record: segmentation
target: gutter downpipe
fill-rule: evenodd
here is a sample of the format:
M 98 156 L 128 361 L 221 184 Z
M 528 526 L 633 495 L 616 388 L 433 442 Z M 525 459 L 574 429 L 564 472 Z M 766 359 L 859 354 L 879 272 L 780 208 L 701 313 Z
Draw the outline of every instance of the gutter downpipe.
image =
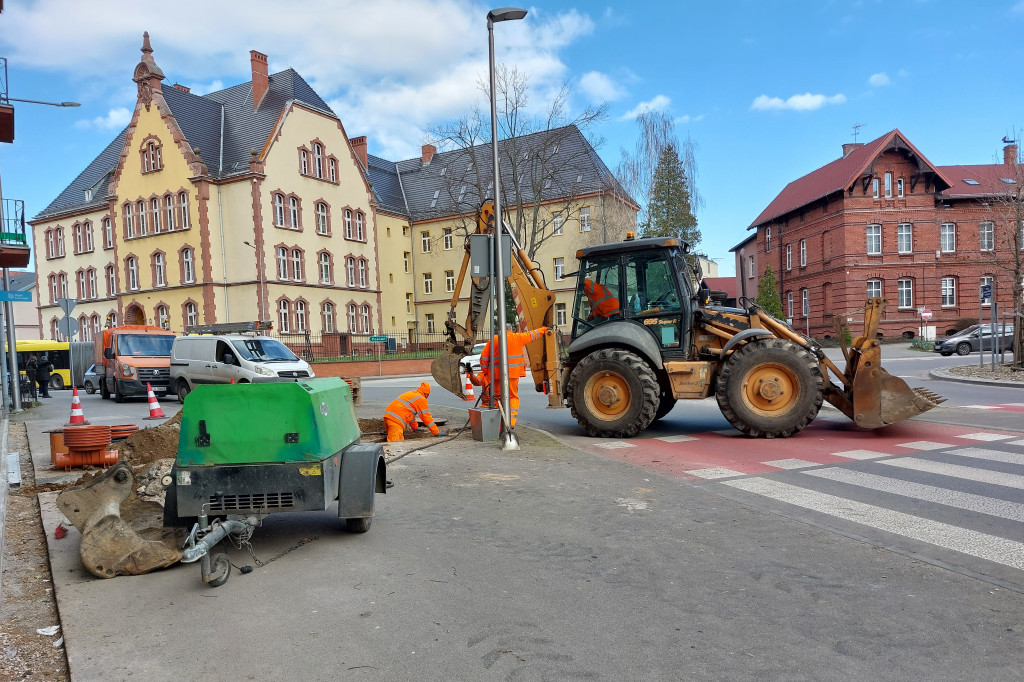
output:
M 225 322 L 231 322 L 229 299 L 229 294 L 226 253 L 226 241 L 225 236 L 222 191 L 222 186 L 218 181 L 217 188 L 218 218 L 218 222 L 222 260 L 222 274 L 224 294 Z M 218 167 L 218 179 L 223 175 L 223 156 L 224 134 L 225 110 L 222 104 L 221 109 L 220 136 L 220 145 Z

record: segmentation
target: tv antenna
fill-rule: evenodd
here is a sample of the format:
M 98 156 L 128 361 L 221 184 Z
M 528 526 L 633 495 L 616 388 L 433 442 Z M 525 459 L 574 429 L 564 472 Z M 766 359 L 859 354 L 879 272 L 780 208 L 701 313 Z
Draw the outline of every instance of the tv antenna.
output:
M 853 131 L 854 144 L 857 142 L 857 138 L 859 134 L 860 129 L 868 124 L 857 123 L 852 125 Z

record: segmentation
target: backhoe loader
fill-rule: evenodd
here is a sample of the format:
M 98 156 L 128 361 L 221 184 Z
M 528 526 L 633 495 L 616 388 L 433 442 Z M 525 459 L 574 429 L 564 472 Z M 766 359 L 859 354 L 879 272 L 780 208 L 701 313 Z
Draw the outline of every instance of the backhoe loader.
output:
M 888 374 L 882 367 L 877 331 L 885 300 L 870 298 L 863 309 L 864 329 L 850 344 L 841 346 L 847 366 L 840 370 L 814 341 L 747 300 L 743 309 L 711 305 L 711 292 L 701 284 L 699 268 L 692 279 L 687 261 L 690 245 L 673 238 L 634 239 L 627 234 L 627 240 L 577 250 L 578 267 L 569 346 L 561 347 L 561 332 L 553 325 L 554 298 L 540 270 L 515 242 L 510 280 L 522 329 L 548 326 L 547 335 L 526 347 L 536 390 L 547 393 L 550 407 L 568 406 L 582 429 L 594 437 L 630 438 L 670 412 L 678 399 L 702 399 L 714 395 L 725 418 L 737 429 L 750 437 L 789 437 L 799 432 L 815 418 L 824 400 L 832 404 L 861 427 L 876 428 L 906 420 L 938 405 L 945 399 L 925 389 L 912 389 L 901 379 Z M 461 326 L 455 316 L 469 264 L 469 243 L 446 322 L 447 351 L 432 363 L 432 376 L 447 390 L 461 396 L 459 361 L 475 343 L 487 311 L 487 278 L 473 278 L 469 313 Z M 477 218 L 477 234 L 493 233 L 493 203 L 485 202 Z

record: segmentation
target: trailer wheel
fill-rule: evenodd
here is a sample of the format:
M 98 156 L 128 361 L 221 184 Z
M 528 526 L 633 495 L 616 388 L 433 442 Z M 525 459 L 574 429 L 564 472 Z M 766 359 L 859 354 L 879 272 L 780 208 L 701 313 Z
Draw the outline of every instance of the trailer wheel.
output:
M 225 553 L 220 553 L 211 557 L 211 572 L 210 579 L 208 584 L 212 587 L 219 587 L 227 582 L 231 573 L 231 564 L 229 556 Z
M 345 520 L 347 531 L 353 533 L 365 533 L 370 529 L 372 522 L 372 517 L 361 517 L 359 518 L 349 518 Z
M 572 414 L 584 430 L 593 437 L 632 438 L 652 423 L 659 407 L 660 388 L 653 370 L 640 356 L 625 350 L 601 349 L 583 358 L 570 373 L 566 394 Z
M 788 340 L 776 338 L 769 338 L 750 342 L 737 349 L 724 364 L 720 373 L 716 398 L 723 414 L 734 427 L 748 436 L 770 438 L 791 436 L 806 427 L 816 416 L 823 402 L 824 379 L 819 369 L 817 358 L 809 351 Z

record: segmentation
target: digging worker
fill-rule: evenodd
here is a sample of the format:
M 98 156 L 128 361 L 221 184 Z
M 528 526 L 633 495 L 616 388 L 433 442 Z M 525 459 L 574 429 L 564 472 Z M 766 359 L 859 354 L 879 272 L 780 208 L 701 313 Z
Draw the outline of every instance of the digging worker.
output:
M 427 382 L 422 382 L 417 389 L 405 392 L 390 403 L 386 409 L 383 419 L 386 426 L 388 442 L 403 441 L 405 429 L 407 425 L 414 431 L 418 429 L 420 422 L 429 429 L 430 433 L 435 436 L 447 436 L 449 431 L 440 429 L 436 426 L 430 413 L 427 398 L 432 390 Z
M 617 297 L 614 296 L 609 288 L 588 278 L 584 280 L 583 289 L 590 302 L 591 312 L 587 319 L 604 318 L 608 318 L 620 312 L 620 303 Z
M 509 374 L 509 416 L 510 426 L 514 428 L 517 420 L 519 404 L 518 389 L 518 380 L 526 375 L 526 355 L 525 346 L 529 343 L 541 338 L 546 334 L 548 328 L 543 326 L 530 331 L 520 332 L 506 331 L 506 338 Z M 489 386 L 491 377 L 492 355 L 492 348 L 497 335 L 492 340 L 487 342 L 480 355 L 481 372 L 474 374 L 470 365 L 466 363 L 464 367 L 470 380 L 473 385 L 482 387 L 481 407 L 491 407 L 489 400 Z M 495 372 L 500 371 L 500 357 L 493 357 Z M 495 386 L 495 403 L 500 401 L 499 384 Z

